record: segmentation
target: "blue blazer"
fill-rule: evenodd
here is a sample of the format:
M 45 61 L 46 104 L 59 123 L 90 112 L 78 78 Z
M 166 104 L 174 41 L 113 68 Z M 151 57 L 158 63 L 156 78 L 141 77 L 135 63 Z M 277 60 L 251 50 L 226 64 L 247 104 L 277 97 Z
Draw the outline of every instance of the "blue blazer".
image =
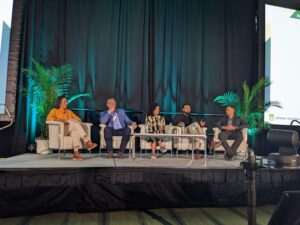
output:
M 116 113 L 119 119 L 120 123 L 123 129 L 124 128 L 127 126 L 132 124 L 133 123 L 128 117 L 123 109 L 118 109 L 117 108 Z M 100 120 L 101 124 L 104 124 L 109 127 L 113 127 L 112 114 L 109 113 L 107 109 L 106 111 L 103 111 L 100 116 Z

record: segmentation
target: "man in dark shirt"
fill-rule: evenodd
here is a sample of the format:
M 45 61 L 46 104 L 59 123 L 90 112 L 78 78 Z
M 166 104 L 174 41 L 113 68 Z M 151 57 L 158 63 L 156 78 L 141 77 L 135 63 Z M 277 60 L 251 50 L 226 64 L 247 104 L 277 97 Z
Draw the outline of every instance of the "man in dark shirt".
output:
M 205 121 L 201 117 L 199 124 L 195 116 L 193 116 L 189 113 L 191 113 L 191 108 L 190 104 L 185 103 L 183 106 L 182 111 L 184 112 L 181 114 L 177 114 L 173 120 L 173 124 L 180 127 L 184 128 L 184 133 L 189 134 L 195 134 L 195 132 L 198 134 L 204 134 L 204 133 L 201 127 L 204 127 L 205 125 Z M 196 145 L 200 150 L 201 140 L 196 139 Z M 196 154 L 195 159 L 200 159 L 199 152 L 200 151 L 196 151 Z
M 243 136 L 241 131 L 242 129 L 247 127 L 247 125 L 245 121 L 241 118 L 237 116 L 235 116 L 235 107 L 230 105 L 226 107 L 226 117 L 222 118 L 221 120 L 216 123 L 217 127 L 222 130 L 221 131 L 219 138 L 226 152 L 224 158 L 225 156 L 225 159 L 231 160 L 236 158 L 237 150 L 243 140 Z M 227 141 L 229 139 L 234 140 L 234 143 L 230 147 Z
M 183 106 L 182 111 L 184 112 L 181 114 L 177 114 L 173 120 L 173 124 L 177 126 L 183 127 L 187 127 L 186 128 L 192 124 L 192 123 L 196 123 L 198 124 L 196 117 L 195 117 L 190 114 L 191 112 L 191 106 L 189 104 L 185 103 Z M 205 121 L 201 118 L 200 122 L 199 123 L 199 128 L 201 125 L 201 127 L 205 126 Z M 202 128 L 201 131 L 202 133 Z

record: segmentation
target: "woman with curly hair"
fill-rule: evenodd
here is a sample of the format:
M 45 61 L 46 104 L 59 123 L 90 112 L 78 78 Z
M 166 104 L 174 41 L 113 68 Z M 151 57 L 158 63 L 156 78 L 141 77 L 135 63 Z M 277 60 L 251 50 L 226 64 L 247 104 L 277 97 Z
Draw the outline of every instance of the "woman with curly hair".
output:
M 154 103 L 150 106 L 148 114 L 146 117 L 147 131 L 149 133 L 153 133 L 158 134 L 165 133 L 165 118 L 161 115 L 160 114 L 160 107 L 158 103 Z M 152 154 L 151 159 L 156 159 L 156 147 L 158 146 L 160 147 L 160 151 L 164 153 L 167 151 L 163 142 L 163 138 L 151 137 L 146 139 L 151 143 Z

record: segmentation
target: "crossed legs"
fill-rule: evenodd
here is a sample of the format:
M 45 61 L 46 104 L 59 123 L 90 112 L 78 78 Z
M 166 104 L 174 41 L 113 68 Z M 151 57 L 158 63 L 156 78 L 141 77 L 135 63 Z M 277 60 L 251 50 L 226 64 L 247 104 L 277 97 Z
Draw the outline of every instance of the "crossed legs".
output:
M 219 136 L 219 138 L 221 141 L 224 148 L 226 152 L 226 156 L 230 159 L 234 156 L 236 155 L 238 147 L 239 147 L 243 140 L 243 136 L 241 132 L 239 131 L 222 131 Z M 234 143 L 230 147 L 227 141 L 228 139 L 233 140 L 234 140 Z
M 87 137 L 87 135 L 83 128 L 81 123 L 72 120 L 71 119 L 65 127 L 65 135 L 70 135 L 72 138 L 72 143 L 74 151 L 73 161 L 74 160 L 82 160 L 82 156 L 81 158 L 79 151 L 79 147 L 81 146 L 81 141 L 83 141 L 89 151 L 96 147 L 97 145 L 89 140 Z

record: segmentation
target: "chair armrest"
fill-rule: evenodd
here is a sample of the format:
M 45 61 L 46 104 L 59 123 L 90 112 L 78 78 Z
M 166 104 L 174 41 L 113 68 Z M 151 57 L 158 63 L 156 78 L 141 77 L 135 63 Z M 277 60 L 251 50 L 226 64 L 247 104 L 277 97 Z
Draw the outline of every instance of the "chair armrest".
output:
M 242 131 L 243 136 L 243 140 L 247 143 L 248 137 L 248 133 L 247 135 L 248 129 L 249 128 L 243 128 Z
M 215 127 L 212 129 L 214 133 L 214 136 L 213 141 L 217 142 L 220 141 L 219 138 L 219 134 L 221 133 L 221 129 L 217 128 L 219 127 Z
M 173 126 L 167 125 L 170 126 L 170 129 L 175 130 L 176 130 L 176 133 L 179 134 L 183 134 L 183 127 L 177 126 L 171 125 Z M 203 131 L 204 135 L 206 135 L 207 129 L 207 127 L 201 127 L 201 128 Z
M 92 123 L 84 122 L 80 122 L 83 124 L 87 126 L 92 127 L 94 125 Z
M 180 134 L 181 131 L 179 126 L 170 125 L 166 125 L 166 126 L 165 130 L 167 134 Z
M 214 134 L 214 139 L 212 140 L 217 141 L 219 141 L 219 137 L 218 137 L 221 132 L 221 130 L 219 128 L 215 127 L 213 128 Z M 247 142 L 248 136 L 247 134 L 248 128 L 243 128 L 241 131 L 243 135 L 243 139 L 246 143 Z
M 131 133 L 132 135 L 134 132 L 133 126 L 132 125 L 128 125 L 129 129 L 130 127 Z
M 182 127 L 174 125 L 171 126 L 172 130 L 176 130 L 176 134 L 182 134 L 183 132 Z
M 104 139 L 104 130 L 106 127 L 106 125 L 104 124 L 99 124 L 100 129 L 100 133 L 99 131 L 101 137 Z
M 53 139 L 56 134 L 56 132 L 51 132 L 52 129 L 50 129 L 51 126 L 57 126 L 58 128 L 59 133 L 57 133 L 58 136 L 54 138 L 57 138 L 58 138 L 59 142 L 58 140 L 59 145 L 58 148 L 60 148 L 64 146 L 64 124 L 63 122 L 55 121 L 46 121 L 46 124 L 49 125 L 49 138 L 49 142 L 51 142 L 50 138 L 52 137 Z
M 99 124 L 100 130 L 99 135 L 100 133 L 100 148 L 105 148 L 106 146 L 104 136 L 104 130 L 106 126 L 105 124 Z
M 51 125 L 60 125 L 64 126 L 64 123 L 59 121 L 46 121 L 46 124 Z
M 144 124 L 139 124 L 138 127 L 140 128 L 140 132 L 141 134 L 145 134 L 146 132 L 146 125 Z

